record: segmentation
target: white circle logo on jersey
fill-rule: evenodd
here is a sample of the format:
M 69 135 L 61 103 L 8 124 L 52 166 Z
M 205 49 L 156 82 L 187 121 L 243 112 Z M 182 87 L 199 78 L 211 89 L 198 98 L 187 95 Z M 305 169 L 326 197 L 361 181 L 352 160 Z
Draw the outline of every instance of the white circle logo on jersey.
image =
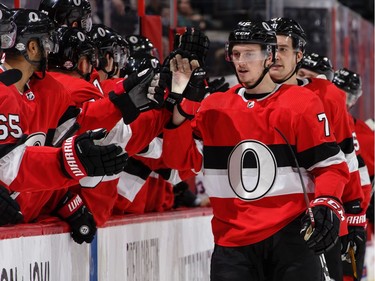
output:
M 4 18 L 3 17 L 3 14 L 1 10 L 0 11 L 0 19 Z
M 35 133 L 28 136 L 24 144 L 27 146 L 43 146 L 45 145 L 46 135 L 44 133 L 40 132 L 36 133 Z

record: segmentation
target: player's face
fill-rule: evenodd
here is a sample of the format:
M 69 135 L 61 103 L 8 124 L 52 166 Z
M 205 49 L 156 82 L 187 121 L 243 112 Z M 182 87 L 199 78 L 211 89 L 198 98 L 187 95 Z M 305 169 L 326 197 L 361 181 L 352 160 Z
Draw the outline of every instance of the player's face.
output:
M 297 78 L 303 79 L 308 78 L 316 78 L 318 75 L 319 74 L 315 72 L 304 68 L 300 68 L 297 72 Z
M 298 61 L 302 59 L 302 53 L 293 49 L 292 38 L 288 36 L 281 35 L 277 35 L 277 42 L 276 61 L 270 69 L 270 74 L 272 79 L 277 80 L 283 80 L 291 75 L 295 69 Z
M 239 44 L 233 46 L 231 58 L 236 70 L 237 76 L 240 82 L 246 85 L 252 85 L 258 80 L 262 73 L 264 69 L 265 59 L 266 61 L 267 57 L 264 51 L 262 51 L 260 45 L 256 44 Z

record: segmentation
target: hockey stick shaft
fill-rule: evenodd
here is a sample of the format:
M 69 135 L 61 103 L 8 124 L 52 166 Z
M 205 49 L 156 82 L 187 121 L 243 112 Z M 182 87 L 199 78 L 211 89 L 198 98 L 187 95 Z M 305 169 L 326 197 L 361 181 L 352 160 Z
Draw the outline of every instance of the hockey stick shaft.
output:
M 358 279 L 357 269 L 355 256 L 354 249 L 353 245 L 351 244 L 349 247 L 348 251 L 350 258 L 351 263 L 353 272 L 354 281 L 357 281 Z
M 305 201 L 311 224 L 311 233 L 315 225 L 315 221 L 312 210 L 310 205 L 310 201 L 308 197 L 307 190 L 305 186 L 300 168 L 297 158 L 289 142 L 285 136 L 279 129 L 275 127 L 275 129 L 280 135 L 283 139 L 287 145 L 293 157 L 298 173 L 302 187 L 303 192 Z M 318 255 L 320 261 L 324 276 L 324 280 L 327 281 L 331 281 L 332 279 L 330 278 L 328 269 L 325 258 L 323 253 Z

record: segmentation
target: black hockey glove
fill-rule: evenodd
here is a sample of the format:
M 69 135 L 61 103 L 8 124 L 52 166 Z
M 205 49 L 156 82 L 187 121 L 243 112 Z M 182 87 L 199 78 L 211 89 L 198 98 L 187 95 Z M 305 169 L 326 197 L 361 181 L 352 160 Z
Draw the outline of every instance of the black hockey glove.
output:
M 11 198 L 9 192 L 5 187 L 0 185 L 0 226 L 11 224 L 15 224 L 20 223 L 23 221 L 23 216 L 20 210 L 20 208 L 18 204 L 15 200 Z
M 173 208 L 184 207 L 197 207 L 199 206 L 201 201 L 189 188 L 188 184 L 184 181 L 183 181 L 179 183 L 175 185 L 174 185 L 173 189 L 174 195 L 174 203 Z
M 95 235 L 97 230 L 95 222 L 93 216 L 88 209 L 84 204 L 80 196 L 69 191 L 67 193 L 58 205 L 57 209 L 57 213 L 60 218 L 65 221 L 70 225 L 71 229 L 71 235 L 73 239 L 76 243 L 81 244 L 84 242 L 91 243 Z
M 313 250 L 317 255 L 325 252 L 332 248 L 339 239 L 340 222 L 345 221 L 344 210 L 341 204 L 336 200 L 332 198 L 321 197 L 314 199 L 311 203 L 311 207 L 314 219 L 314 227 L 312 227 L 310 217 L 307 212 L 302 219 L 302 227 L 300 233 L 306 242 L 309 248 Z
M 63 166 L 70 177 L 78 180 L 87 176 L 103 176 L 105 175 L 110 176 L 121 172 L 126 164 L 128 156 L 121 147 L 114 144 L 104 145 L 98 145 L 94 143 L 95 140 L 99 140 L 105 137 L 106 133 L 105 128 L 93 131 L 88 131 L 78 136 L 69 137 L 62 145 L 62 152 Z
M 223 77 L 219 78 L 218 78 L 211 81 L 209 80 L 207 80 L 208 84 L 208 89 L 209 93 L 222 92 L 227 92 L 225 91 L 229 90 L 229 83 L 225 81 L 225 78 Z
M 366 246 L 366 240 L 367 238 L 365 226 L 366 224 L 366 214 L 362 210 L 359 199 L 354 201 L 348 202 L 344 204 L 344 208 L 346 213 L 346 217 L 348 225 L 348 234 L 341 237 L 341 257 L 343 261 L 351 262 L 350 257 L 349 250 L 352 246 L 356 259 L 359 253 L 364 253 Z
M 109 97 L 112 103 L 121 111 L 123 118 L 125 124 L 129 124 L 137 118 L 141 112 L 149 110 L 155 107 L 155 102 L 147 98 L 148 90 L 150 83 L 158 69 L 150 67 L 145 69 L 140 69 L 136 72 L 130 75 L 129 77 L 118 83 L 113 91 L 109 93 Z

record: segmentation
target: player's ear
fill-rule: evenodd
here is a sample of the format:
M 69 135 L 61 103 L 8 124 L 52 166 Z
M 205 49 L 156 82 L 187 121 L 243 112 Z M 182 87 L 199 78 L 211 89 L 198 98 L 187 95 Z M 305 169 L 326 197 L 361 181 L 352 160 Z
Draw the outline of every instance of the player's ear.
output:
M 303 53 L 300 51 L 299 51 L 296 53 L 297 55 L 296 54 L 297 58 L 297 63 L 298 63 L 302 60 L 303 56 Z

